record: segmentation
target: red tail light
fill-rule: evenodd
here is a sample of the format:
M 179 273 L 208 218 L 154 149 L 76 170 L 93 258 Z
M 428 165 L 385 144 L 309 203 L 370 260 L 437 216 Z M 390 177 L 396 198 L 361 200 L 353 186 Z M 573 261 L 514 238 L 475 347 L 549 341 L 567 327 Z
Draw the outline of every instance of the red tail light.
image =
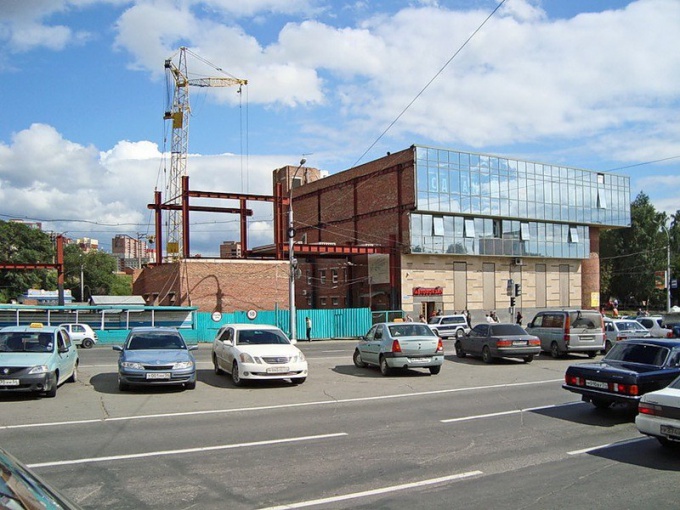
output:
M 502 340 L 497 340 L 496 345 L 497 343 L 497 347 L 511 347 L 512 345 L 512 341 L 507 339 L 500 339 Z
M 644 402 L 640 402 L 638 408 L 639 414 L 644 414 L 656 416 L 662 416 L 662 410 L 661 406 Z
M 536 338 L 535 339 L 531 339 L 528 341 L 528 345 L 531 346 L 540 346 L 540 339 Z
M 567 344 L 568 345 L 570 341 L 570 316 L 567 312 L 565 319 L 564 340 L 566 345 Z
M 437 348 L 437 352 L 443 352 L 444 350 L 443 346 L 443 342 L 441 338 L 439 338 Z
M 392 352 L 396 352 L 400 353 L 402 352 L 400 344 L 398 340 L 393 340 L 392 347 Z
M 582 386 L 585 384 L 585 380 L 583 378 L 572 375 L 566 374 L 565 377 L 565 382 L 567 385 L 576 386 Z

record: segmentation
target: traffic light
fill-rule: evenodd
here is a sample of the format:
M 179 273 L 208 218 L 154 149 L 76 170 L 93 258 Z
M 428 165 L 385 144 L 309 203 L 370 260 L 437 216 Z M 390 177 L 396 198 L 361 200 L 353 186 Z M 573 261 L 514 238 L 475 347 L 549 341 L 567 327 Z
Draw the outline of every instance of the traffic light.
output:
M 522 293 L 521 284 L 517 283 L 516 285 L 515 283 L 515 296 L 520 296 Z
M 510 303 L 511 307 L 515 307 L 516 301 L 515 297 L 511 297 L 510 299 Z

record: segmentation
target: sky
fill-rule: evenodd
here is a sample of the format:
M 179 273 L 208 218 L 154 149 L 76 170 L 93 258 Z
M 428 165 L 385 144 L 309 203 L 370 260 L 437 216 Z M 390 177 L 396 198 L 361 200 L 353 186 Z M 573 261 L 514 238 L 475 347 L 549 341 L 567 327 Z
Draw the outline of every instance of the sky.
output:
M 170 170 L 171 128 L 163 116 L 171 102 L 174 86 L 163 65 L 168 58 L 177 63 L 179 47 L 188 47 L 187 68 L 190 78 L 230 76 L 248 80 L 246 87 L 191 88 L 187 172 L 192 190 L 272 194 L 272 170 L 307 159 L 306 165 L 334 173 L 416 144 L 484 153 L 631 176 L 631 201 L 644 191 L 658 211 L 674 214 L 680 207 L 680 0 L 360 0 L 352 2 L 318 0 L 0 0 L 0 174 L 0 218 L 42 222 L 43 228 L 73 238 L 92 237 L 108 252 L 115 234 L 143 237 L 154 232 L 152 212 L 147 208 L 158 189 L 165 198 Z M 191 213 L 191 255 L 218 256 L 220 242 L 240 239 L 237 215 Z M 272 213 L 270 204 L 251 204 L 255 214 L 248 219 L 249 247 L 272 243 Z M 238 206 L 233 203 L 193 202 L 197 205 Z

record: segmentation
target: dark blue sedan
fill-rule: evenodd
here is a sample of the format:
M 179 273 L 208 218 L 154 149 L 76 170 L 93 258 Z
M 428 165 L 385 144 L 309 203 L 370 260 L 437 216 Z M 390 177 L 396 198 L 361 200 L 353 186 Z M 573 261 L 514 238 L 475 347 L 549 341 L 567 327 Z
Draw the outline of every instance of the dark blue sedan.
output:
M 188 346 L 179 332 L 172 328 L 150 327 L 138 327 L 131 330 L 122 346 L 114 345 L 113 349 L 120 352 L 118 364 L 118 385 L 120 391 L 126 391 L 132 386 L 169 385 L 180 385 L 188 389 L 194 389 L 196 385 L 196 365 L 194 357 L 191 351 L 197 349 L 197 346 Z

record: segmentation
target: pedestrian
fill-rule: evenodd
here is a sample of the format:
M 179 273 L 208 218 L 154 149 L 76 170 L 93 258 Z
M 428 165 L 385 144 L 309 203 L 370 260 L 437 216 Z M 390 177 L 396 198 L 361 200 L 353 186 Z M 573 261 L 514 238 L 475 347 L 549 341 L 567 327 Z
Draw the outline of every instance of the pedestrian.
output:
M 516 323 L 517 325 L 522 326 L 522 323 L 523 317 L 520 311 L 518 311 L 516 315 Z
M 495 323 L 499 323 L 500 321 L 497 316 L 495 311 L 492 311 L 491 314 L 492 322 Z
M 306 317 L 305 321 L 306 327 L 306 331 L 307 341 L 311 343 L 311 341 L 312 322 L 310 317 Z
M 471 321 L 471 315 L 468 309 L 465 309 L 464 314 L 469 328 L 472 328 Z
M 423 323 L 427 323 L 425 316 L 426 315 L 420 314 L 419 317 L 419 322 Z
M 442 314 L 442 310 L 440 309 L 438 309 L 436 314 L 437 316 L 441 316 Z
M 406 315 L 406 322 L 413 322 L 413 320 L 411 316 L 410 315 Z
M 487 313 L 486 316 L 486 321 L 489 323 L 493 323 L 494 321 L 491 313 Z

